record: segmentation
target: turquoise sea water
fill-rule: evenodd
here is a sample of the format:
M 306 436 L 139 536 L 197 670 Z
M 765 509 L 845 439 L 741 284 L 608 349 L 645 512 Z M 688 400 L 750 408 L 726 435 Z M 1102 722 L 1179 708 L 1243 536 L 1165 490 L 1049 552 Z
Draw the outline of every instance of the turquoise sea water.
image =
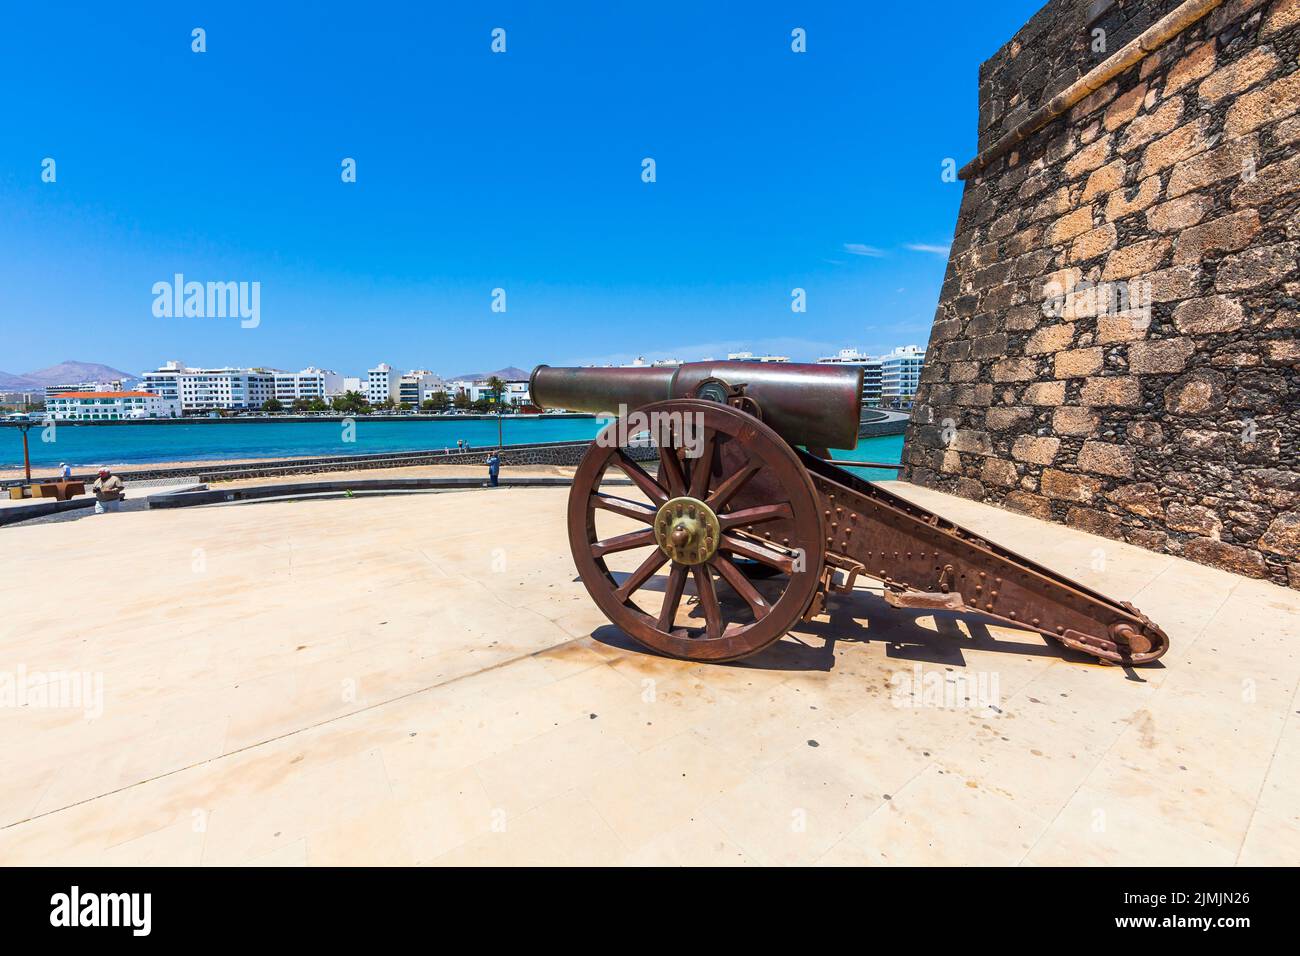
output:
M 141 464 L 158 462 L 344 455 L 454 448 L 458 438 L 478 447 L 497 443 L 497 421 L 463 418 L 376 421 L 359 418 L 355 424 L 355 442 L 345 442 L 343 425 L 338 421 L 224 422 L 185 424 L 57 425 L 52 442 L 41 440 L 45 429 L 36 425 L 28 433 L 32 467 L 50 470 L 67 461 L 76 471 L 100 464 Z M 501 421 L 505 444 L 591 439 L 601 428 L 596 418 L 505 418 Z M 902 436 L 863 439 L 853 452 L 837 452 L 835 456 L 894 463 L 901 460 Z M 21 434 L 17 428 L 0 426 L 0 467 L 22 467 Z M 860 476 L 875 480 L 895 477 L 893 471 L 861 468 Z

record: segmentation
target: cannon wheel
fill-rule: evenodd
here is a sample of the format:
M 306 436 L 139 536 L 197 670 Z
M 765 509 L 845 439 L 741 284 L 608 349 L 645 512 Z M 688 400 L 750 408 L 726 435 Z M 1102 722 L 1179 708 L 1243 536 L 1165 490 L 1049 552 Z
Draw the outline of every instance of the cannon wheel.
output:
M 780 639 L 807 611 L 818 589 L 825 541 L 814 485 L 793 450 L 776 433 L 755 418 L 721 403 L 684 399 L 653 403 L 608 426 L 591 446 L 576 471 L 569 501 L 569 537 L 574 560 L 585 587 L 610 621 L 644 645 L 671 656 L 700 661 L 727 661 L 753 654 Z M 658 441 L 658 478 L 649 474 L 617 439 L 647 422 Z M 732 556 L 765 564 L 781 574 L 766 586 L 780 589 L 780 596 L 763 595 L 732 560 Z M 640 530 L 599 539 L 595 514 L 602 509 L 642 523 Z M 614 575 L 606 565 L 605 555 L 642 550 L 645 556 L 630 575 Z M 606 474 L 632 480 L 645 502 L 600 490 Z M 692 582 L 700 624 L 681 624 L 682 597 L 688 581 Z M 741 600 L 720 601 L 720 581 Z M 646 584 L 663 577 L 662 599 Z M 685 455 L 688 445 L 702 452 L 696 459 Z M 687 420 L 696 430 L 682 434 Z

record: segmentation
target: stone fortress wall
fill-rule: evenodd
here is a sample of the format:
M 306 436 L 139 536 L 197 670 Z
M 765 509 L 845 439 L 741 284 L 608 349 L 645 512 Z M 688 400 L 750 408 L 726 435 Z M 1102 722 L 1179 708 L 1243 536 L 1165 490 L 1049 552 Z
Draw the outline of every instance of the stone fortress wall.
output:
M 979 70 L 980 154 L 961 171 L 965 191 L 904 454 L 906 479 L 1246 575 L 1300 588 L 1300 269 L 1300 0 L 1052 0 Z

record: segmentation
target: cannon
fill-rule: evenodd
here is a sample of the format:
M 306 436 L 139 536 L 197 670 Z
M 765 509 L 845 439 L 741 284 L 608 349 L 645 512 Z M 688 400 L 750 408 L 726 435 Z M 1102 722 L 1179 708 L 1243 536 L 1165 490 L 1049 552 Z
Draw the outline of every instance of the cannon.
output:
M 982 614 L 1020 629 L 1033 630 L 1108 664 L 1139 665 L 1157 660 L 1170 646 L 1166 634 L 1130 603 L 1116 601 L 851 473 L 829 451 L 857 447 L 864 372 L 856 367 L 788 363 L 702 362 L 662 368 L 562 368 L 539 365 L 530 376 L 531 399 L 539 406 L 592 413 L 610 418 L 577 467 L 568 502 L 568 534 L 575 567 L 594 602 L 612 623 L 646 647 L 681 659 L 720 662 L 746 657 L 770 646 L 800 622 L 826 611 L 828 596 L 852 590 L 858 577 L 877 579 L 890 606 Z

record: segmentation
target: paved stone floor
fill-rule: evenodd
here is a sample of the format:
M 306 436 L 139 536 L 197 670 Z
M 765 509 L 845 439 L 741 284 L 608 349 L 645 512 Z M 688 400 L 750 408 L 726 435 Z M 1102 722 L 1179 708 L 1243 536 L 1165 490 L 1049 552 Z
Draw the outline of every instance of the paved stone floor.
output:
M 912 486 L 890 486 L 984 534 L 1140 607 L 1169 632 L 1173 648 L 1159 666 L 1134 671 L 1098 666 L 1036 636 L 942 613 L 894 610 L 866 588 L 759 656 L 733 666 L 697 665 L 654 657 L 628 644 L 595 610 L 571 567 L 563 523 L 565 490 L 509 489 L 391 498 L 290 502 L 97 516 L 92 520 L 0 530 L 6 554 L 22 554 L 0 581 L 0 681 L 27 678 L 29 693 L 0 710 L 0 862 L 12 864 L 1076 864 L 1294 864 L 1300 861 L 1300 594 Z M 85 672 L 103 694 L 55 708 L 30 695 L 34 673 Z M 899 691 L 919 676 L 919 685 L 981 678 L 994 706 L 961 707 Z

